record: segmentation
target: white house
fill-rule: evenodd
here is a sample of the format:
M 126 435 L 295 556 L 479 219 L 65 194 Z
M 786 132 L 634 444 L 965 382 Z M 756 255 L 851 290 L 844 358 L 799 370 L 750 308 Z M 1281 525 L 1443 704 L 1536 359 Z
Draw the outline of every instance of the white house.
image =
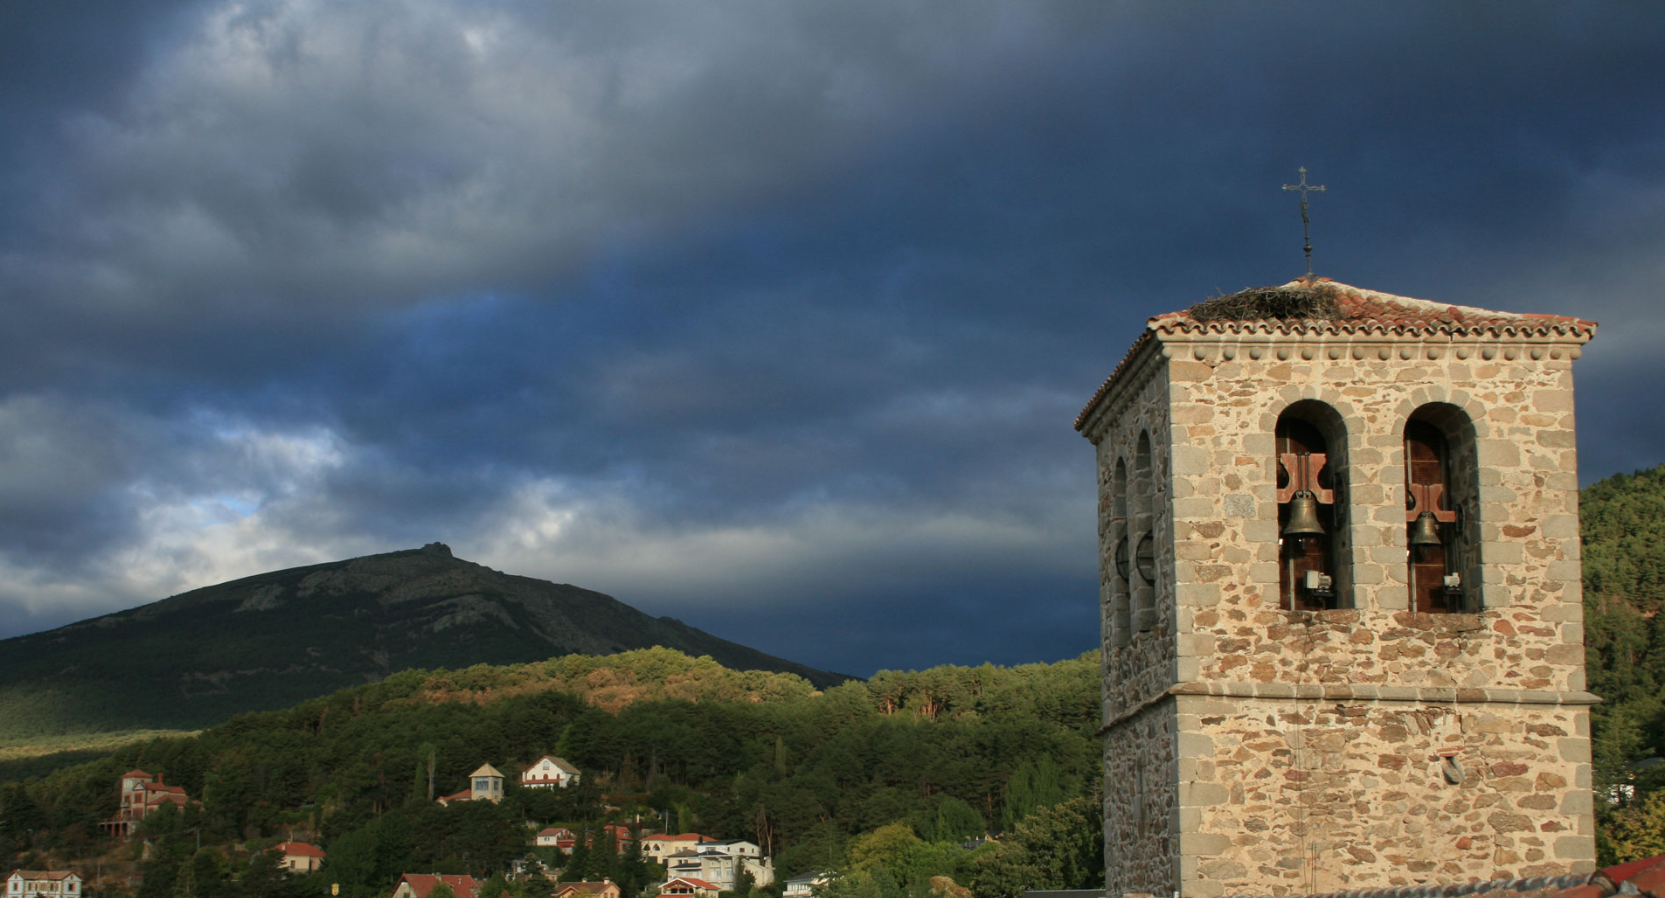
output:
M 327 854 L 316 846 L 306 843 L 287 841 L 277 845 L 274 849 L 282 854 L 282 865 L 287 871 L 297 873 L 306 873 L 319 870 Z
M 541 847 L 553 847 L 570 854 L 577 844 L 576 836 L 571 830 L 563 827 L 549 827 L 538 832 L 535 837 L 535 845 Z
M 644 856 L 657 863 L 664 863 L 668 857 L 682 851 L 695 851 L 701 843 L 715 840 L 697 833 L 688 833 L 679 835 L 657 834 L 644 837 L 641 841 L 641 851 Z
M 703 880 L 717 885 L 720 890 L 732 891 L 743 869 L 757 886 L 770 886 L 775 880 L 772 860 L 765 858 L 761 859 L 726 853 L 720 850 L 706 850 L 703 846 L 698 852 L 684 851 L 670 856 L 664 861 L 668 874 L 674 877 Z
M 580 778 L 579 770 L 563 759 L 546 754 L 520 773 L 520 782 L 523 787 L 548 788 L 564 788 L 577 783 Z
M 702 853 L 714 851 L 733 857 L 742 857 L 756 859 L 761 857 L 761 851 L 759 845 L 743 840 L 703 840 L 698 845 L 698 850 Z
M 827 871 L 813 871 L 800 874 L 785 881 L 782 894 L 783 898 L 811 898 L 815 888 L 824 886 L 830 882 L 832 874 Z
M 29 898 L 33 896 L 52 896 L 56 898 L 81 898 L 83 879 L 72 871 L 33 871 L 16 869 L 6 878 L 5 898 Z

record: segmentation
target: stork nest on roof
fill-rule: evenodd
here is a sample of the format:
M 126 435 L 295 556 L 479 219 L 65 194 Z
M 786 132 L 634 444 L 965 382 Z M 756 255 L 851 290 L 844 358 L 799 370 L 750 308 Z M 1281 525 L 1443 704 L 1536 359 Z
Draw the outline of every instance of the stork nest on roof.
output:
M 1342 309 L 1336 300 L 1337 289 L 1330 284 L 1316 284 L 1311 286 L 1293 287 L 1282 286 L 1245 289 L 1233 294 L 1215 297 L 1189 307 L 1184 314 L 1198 321 L 1307 320 L 1333 320 L 1343 317 Z

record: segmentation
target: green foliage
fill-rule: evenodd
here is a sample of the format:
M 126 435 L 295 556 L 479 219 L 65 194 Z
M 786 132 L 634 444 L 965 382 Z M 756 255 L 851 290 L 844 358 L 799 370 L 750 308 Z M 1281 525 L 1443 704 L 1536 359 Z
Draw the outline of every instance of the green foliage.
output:
M 917 813 L 913 816 L 913 828 L 925 841 L 958 842 L 983 835 L 988 827 L 981 814 L 964 801 L 952 796 L 946 796 L 939 802 L 934 810 Z
M 1585 544 L 1582 560 L 1586 593 L 1591 596 L 1623 596 L 1632 607 L 1650 617 L 1665 607 L 1665 465 L 1653 469 L 1611 476 L 1581 491 L 1580 521 Z
M 0 845 L 20 852 L 19 828 L 90 827 L 114 813 L 116 777 L 134 767 L 161 773 L 201 802 L 183 813 L 168 810 L 146 821 L 146 832 L 168 844 L 191 842 L 192 850 L 162 854 L 146 876 L 157 898 L 173 898 L 176 887 L 202 892 L 217 874 L 192 856 L 198 836 L 206 848 L 282 838 L 291 824 L 315 827 L 328 855 L 324 884 L 340 882 L 344 898 L 384 896 L 401 873 L 418 870 L 491 876 L 528 854 L 536 826 L 559 825 L 596 834 L 595 844 L 549 862 L 564 865 L 563 880 L 612 878 L 632 898 L 652 882 L 638 851 L 616 852 L 603 823 L 659 819 L 673 829 L 755 841 L 776 857 L 778 877 L 839 866 L 849 850 L 874 857 L 862 888 L 924 890 L 931 876 L 964 874 L 963 838 L 980 833 L 1002 810 L 1087 791 L 1098 778 L 1096 654 L 1055 664 L 891 672 L 876 687 L 854 682 L 817 694 L 784 675 L 743 675 L 663 649 L 591 659 L 559 659 L 534 665 L 399 674 L 280 711 L 242 716 L 193 737 L 156 738 L 24 784 L 0 784 Z M 585 774 L 571 789 L 522 789 L 511 781 L 500 804 L 461 802 L 445 807 L 427 800 L 429 763 L 438 794 L 454 793 L 483 761 L 511 771 L 558 745 Z M 222 878 L 278 894 L 307 877 L 266 881 L 262 859 L 248 869 Z M 881 829 L 906 849 L 886 854 L 869 834 Z M 553 688 L 582 680 L 588 699 Z
M 1102 889 L 1104 882 L 1102 812 L 1097 796 L 1084 796 L 1050 807 L 1042 808 L 1018 824 L 992 853 L 980 856 L 973 863 L 974 872 L 971 887 L 976 898 L 1017 898 L 1027 889 Z
M 1630 804 L 1613 814 L 1612 824 L 1608 831 L 1609 846 L 1615 862 L 1624 862 L 1665 854 L 1665 791 L 1656 791 Z
M 1002 818 L 1003 829 L 1009 830 L 1042 808 L 1053 806 L 1063 801 L 1066 796 L 1058 767 L 1050 757 L 1043 756 L 1037 760 L 1025 763 L 1015 770 L 1008 784 Z
M 1635 789 L 1634 802 L 1644 803 L 1657 784 L 1653 778 L 1638 775 L 1637 762 L 1665 754 L 1665 614 L 1660 613 L 1665 607 L 1665 467 L 1607 478 L 1583 490 L 1581 501 L 1587 678 L 1589 689 L 1604 699 L 1592 709 L 1592 752 L 1596 794 L 1608 795 L 1616 785 Z M 1597 801 L 1598 822 L 1606 833 L 1601 842 L 1603 861 L 1617 856 L 1610 853 L 1622 840 L 1614 834 L 1621 825 L 1634 830 L 1634 821 L 1620 824 L 1619 815 L 1627 811 Z

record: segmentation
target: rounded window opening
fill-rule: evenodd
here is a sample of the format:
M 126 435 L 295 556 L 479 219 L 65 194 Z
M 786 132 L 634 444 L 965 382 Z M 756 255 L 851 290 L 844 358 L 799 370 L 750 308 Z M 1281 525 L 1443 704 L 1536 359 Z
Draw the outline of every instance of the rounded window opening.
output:
M 1128 539 L 1132 564 L 1128 577 L 1133 609 L 1133 630 L 1146 633 L 1154 628 L 1157 620 L 1156 599 L 1157 574 L 1154 553 L 1154 530 L 1155 492 L 1151 442 L 1148 431 L 1141 431 L 1136 441 L 1132 477 Z
M 1325 404 L 1309 401 L 1294 404 L 1278 418 L 1275 434 L 1280 562 L 1279 605 L 1286 610 L 1314 611 L 1345 607 L 1350 587 L 1342 560 L 1349 557 L 1343 483 L 1345 440 L 1339 416 Z
M 1473 531 L 1478 524 L 1472 510 L 1476 504 L 1478 475 L 1475 459 L 1472 421 L 1457 407 L 1439 403 L 1418 409 L 1407 422 L 1404 432 L 1404 464 L 1406 480 L 1406 537 L 1411 610 L 1422 613 L 1446 613 L 1479 610 L 1478 558 L 1472 548 L 1479 543 Z
M 1131 588 L 1129 580 L 1128 476 L 1125 459 L 1117 458 L 1112 479 L 1112 513 L 1110 539 L 1113 546 L 1113 559 L 1114 571 L 1111 579 L 1111 626 L 1114 645 L 1127 644 L 1131 622 Z

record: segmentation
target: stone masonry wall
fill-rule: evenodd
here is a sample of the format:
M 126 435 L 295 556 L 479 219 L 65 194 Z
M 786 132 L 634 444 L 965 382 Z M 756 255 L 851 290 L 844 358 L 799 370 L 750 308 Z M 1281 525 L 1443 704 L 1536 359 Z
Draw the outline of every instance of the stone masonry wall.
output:
M 1593 857 L 1587 722 L 1583 711 L 1549 705 L 1365 702 L 1210 696 L 1179 696 L 1181 816 L 1185 821 L 1182 895 L 1193 896 L 1232 894 L 1314 894 L 1339 890 L 1567 873 Z
M 1577 514 L 1577 484 L 1571 365 L 1582 340 L 1533 337 L 1515 341 L 1374 336 L 1166 333 L 1135 347 L 1112 393 L 1083 430 L 1099 449 L 1102 600 L 1105 605 L 1106 844 L 1109 894 L 1180 891 L 1189 898 L 1239 893 L 1291 894 L 1592 869 L 1594 859 Z M 1273 430 L 1282 410 L 1305 399 L 1333 408 L 1346 431 L 1347 607 L 1318 613 L 1279 608 L 1279 536 Z M 1474 613 L 1428 615 L 1409 611 L 1402 432 L 1412 414 L 1431 405 L 1471 419 L 1478 485 L 1462 529 L 1479 556 L 1477 582 L 1466 582 Z M 1114 547 L 1127 526 L 1116 514 L 1113 469 L 1141 430 L 1149 431 L 1157 463 L 1157 609 L 1146 621 L 1115 615 Z M 1158 874 L 1170 856 L 1125 815 L 1139 811 L 1132 774 L 1151 792 L 1178 796 L 1168 827 L 1180 882 L 1166 885 Z M 1174 780 L 1154 784 L 1150 765 L 1169 748 L 1167 719 L 1172 719 Z
M 1177 784 L 1179 751 L 1174 699 L 1168 698 L 1139 710 L 1110 730 L 1105 741 L 1104 800 L 1105 804 L 1107 895 L 1116 896 L 1131 893 L 1167 895 L 1180 888 L 1179 837 L 1173 826 L 1179 812 Z
M 1170 493 L 1171 446 L 1167 399 L 1170 388 L 1159 356 L 1153 352 L 1129 372 L 1137 377 L 1113 422 L 1097 439 L 1099 503 L 1101 625 L 1104 639 L 1104 719 L 1107 724 L 1163 695 L 1174 682 L 1177 644 L 1174 628 L 1175 605 L 1172 588 L 1175 578 L 1173 553 L 1169 549 L 1174 539 Z M 1119 540 L 1131 531 L 1140 488 L 1147 491 L 1150 531 L 1155 534 L 1157 581 L 1151 589 L 1151 612 L 1140 617 L 1137 596 L 1128 594 L 1127 585 L 1111 582 L 1119 576 L 1114 556 Z M 1142 484 L 1133 474 L 1140 434 L 1149 436 L 1151 473 Z M 1126 501 L 1116 502 L 1114 470 L 1119 459 L 1129 472 Z M 1131 606 L 1129 611 L 1117 612 L 1118 595 Z
M 1377 345 L 1297 345 L 1257 348 L 1210 344 L 1168 345 L 1174 443 L 1174 500 L 1179 681 L 1288 682 L 1292 666 L 1303 666 L 1303 681 L 1581 691 L 1583 643 L 1571 357 L 1531 359 L 1529 350 L 1381 343 Z M 1434 402 L 1462 409 L 1474 423 L 1480 472 L 1481 614 L 1441 630 L 1452 638 L 1426 640 L 1427 626 L 1406 613 L 1408 598 L 1402 448 L 1404 424 L 1415 410 Z M 1324 402 L 1339 412 L 1347 430 L 1349 516 L 1354 548 L 1350 559 L 1356 617 L 1322 617 L 1294 632 L 1285 627 L 1295 619 L 1278 609 L 1279 555 L 1273 430 L 1281 410 L 1302 399 Z M 1471 663 L 1425 664 L 1424 651 Z
M 1570 352 L 1553 359 L 1546 348 L 1378 343 L 1371 344 L 1169 345 L 1175 506 L 1178 682 L 1219 697 L 1185 697 L 1181 713 L 1184 893 L 1199 898 L 1228 893 L 1297 893 L 1588 869 L 1594 860 L 1579 567 Z M 1413 412 L 1434 402 L 1457 407 L 1473 422 L 1479 471 L 1478 522 L 1481 581 L 1478 613 L 1434 615 L 1409 612 L 1402 431 Z M 1323 612 L 1287 612 L 1277 602 L 1279 556 L 1273 430 L 1284 407 L 1311 399 L 1333 407 L 1345 425 L 1353 608 Z M 1446 782 L 1442 750 L 1467 772 L 1461 785 Z

